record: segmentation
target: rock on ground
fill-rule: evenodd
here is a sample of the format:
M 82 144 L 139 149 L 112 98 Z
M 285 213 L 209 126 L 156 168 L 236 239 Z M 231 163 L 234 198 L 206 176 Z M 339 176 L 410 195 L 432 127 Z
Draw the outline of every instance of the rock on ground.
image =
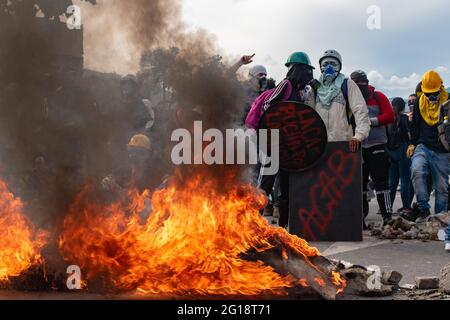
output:
M 449 264 L 441 270 L 440 283 L 440 291 L 441 293 L 450 294 L 450 264 Z
M 427 290 L 438 289 L 440 280 L 438 277 L 417 277 L 416 280 L 416 285 L 419 290 Z

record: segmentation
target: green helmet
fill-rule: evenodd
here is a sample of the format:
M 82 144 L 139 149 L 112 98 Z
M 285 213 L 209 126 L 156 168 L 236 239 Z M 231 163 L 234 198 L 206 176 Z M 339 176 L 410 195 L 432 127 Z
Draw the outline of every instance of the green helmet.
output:
M 309 57 L 306 53 L 302 52 L 296 52 L 292 54 L 291 54 L 288 59 L 285 65 L 288 67 L 293 64 L 302 64 L 307 65 L 313 69 L 315 69 L 312 65 Z

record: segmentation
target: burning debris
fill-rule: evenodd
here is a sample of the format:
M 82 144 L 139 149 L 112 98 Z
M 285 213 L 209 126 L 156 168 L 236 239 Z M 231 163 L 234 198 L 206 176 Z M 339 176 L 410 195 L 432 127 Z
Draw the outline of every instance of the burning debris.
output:
M 145 295 L 172 296 L 256 296 L 265 294 L 287 296 L 289 287 L 310 288 L 322 297 L 330 299 L 335 298 L 337 292 L 344 290 L 345 284 L 326 261 L 315 265 L 320 256 L 317 249 L 309 247 L 306 242 L 289 234 L 283 229 L 271 227 L 259 213 L 265 202 L 265 197 L 250 186 L 243 186 L 220 191 L 215 182 L 198 177 L 188 182 L 178 182 L 165 189 L 155 191 L 152 200 L 152 215 L 141 224 L 141 212 L 145 210 L 147 194 L 140 194 L 135 191 L 129 191 L 129 204 L 116 203 L 106 207 L 85 203 L 84 194 L 74 205 L 65 220 L 65 226 L 60 241 L 61 250 L 68 261 L 80 265 L 81 269 L 88 271 L 87 282 L 106 276 L 113 287 L 123 290 L 136 290 Z
M 46 241 L 46 235 L 44 232 L 36 231 L 24 213 L 24 206 L 21 200 L 13 195 L 9 190 L 5 182 L 0 179 L 0 286 L 6 286 L 13 277 L 18 277 L 31 268 L 41 265 L 43 261 L 41 254 L 41 250 Z
M 164 171 L 171 169 L 168 134 L 175 128 L 191 128 L 194 120 L 202 120 L 205 126 L 222 130 L 235 127 L 243 101 L 238 81 L 215 51 L 211 37 L 203 32 L 188 34 L 181 31 L 180 2 L 175 0 L 98 1 L 94 28 L 89 29 L 89 14 L 85 29 L 68 34 L 56 17 L 62 13 L 59 6 L 48 6 L 51 2 L 17 1 L 0 2 L 0 36 L 3 40 L 0 57 L 10 64 L 0 66 L 1 175 L 10 183 L 13 193 L 24 197 L 25 205 L 7 189 L 6 184 L 0 181 L 0 279 L 9 287 L 24 289 L 55 288 L 59 270 L 63 261 L 80 266 L 89 291 L 137 292 L 145 296 L 189 297 L 222 296 L 294 296 L 334 299 L 345 287 L 345 281 L 334 270 L 333 265 L 305 242 L 282 229 L 270 226 L 259 213 L 266 203 L 265 197 L 243 179 L 245 168 L 229 166 L 179 168 L 169 171 L 170 178 L 156 190 L 134 185 L 133 175 L 121 195 L 102 189 L 100 181 L 116 168 L 128 164 L 127 143 L 133 135 L 146 134 L 150 143 L 145 147 L 165 159 Z M 103 52 L 98 62 L 104 62 L 104 51 L 115 42 L 109 37 L 118 35 L 112 29 L 117 30 L 127 40 L 130 56 L 141 58 L 141 70 L 136 77 L 128 77 L 125 84 L 114 75 L 108 76 L 83 71 L 83 50 L 87 52 L 91 67 L 100 47 Z M 133 116 L 146 108 L 154 109 L 154 125 L 132 126 Z M 31 220 L 38 221 L 37 226 L 45 225 L 53 235 L 44 242 L 44 233 L 34 231 Z M 160 178 L 159 164 L 150 162 L 155 177 Z M 131 73 L 133 63 L 128 61 L 119 66 Z M 37 8 L 46 18 L 35 18 Z M 82 32 L 88 31 L 85 45 Z M 155 93 L 145 87 L 161 89 Z

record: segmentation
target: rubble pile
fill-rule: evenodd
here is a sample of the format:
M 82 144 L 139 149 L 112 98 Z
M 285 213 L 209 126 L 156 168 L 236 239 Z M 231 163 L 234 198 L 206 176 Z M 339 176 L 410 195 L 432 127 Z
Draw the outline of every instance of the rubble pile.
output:
M 378 237 L 379 239 L 396 240 L 410 240 L 433 241 L 439 241 L 439 233 L 443 228 L 442 224 L 436 221 L 432 221 L 420 224 L 411 222 L 399 217 L 390 221 L 386 226 L 382 227 L 376 227 L 372 228 L 371 232 L 371 236 Z
M 404 297 L 405 299 L 418 300 L 450 300 L 450 264 L 442 269 L 440 277 L 416 277 L 415 281 L 415 285 L 409 284 L 401 286 L 400 290 L 399 295 Z
M 399 294 L 402 298 L 400 299 L 409 300 L 450 300 L 450 296 L 440 292 L 438 289 L 426 290 L 419 290 L 416 289 L 412 290 L 402 290 Z
M 355 265 L 342 261 L 333 261 L 336 265 L 336 269 L 347 282 L 346 294 L 367 297 L 384 297 L 393 295 L 399 288 L 400 281 L 402 280 L 403 276 L 402 274 L 394 270 L 386 270 L 382 272 L 378 270 L 371 269 L 364 266 Z
M 368 298 L 371 297 L 388 298 L 398 300 L 450 300 L 450 264 L 443 268 L 439 277 L 416 277 L 415 284 L 401 284 L 403 276 L 400 272 L 393 270 L 384 270 L 384 271 L 372 269 L 364 266 L 355 265 L 347 262 L 334 260 L 335 268 L 347 282 L 347 287 L 345 291 L 347 296 L 356 296 Z

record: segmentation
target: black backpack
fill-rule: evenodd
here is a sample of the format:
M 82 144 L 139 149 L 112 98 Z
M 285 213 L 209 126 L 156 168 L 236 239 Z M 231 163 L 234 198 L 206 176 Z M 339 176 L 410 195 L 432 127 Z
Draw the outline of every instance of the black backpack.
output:
M 356 121 L 354 116 L 352 113 L 349 102 L 348 89 L 348 80 L 350 79 L 345 79 L 342 85 L 341 90 L 344 96 L 346 103 L 346 111 L 347 119 L 348 123 L 352 126 L 353 130 L 354 135 L 356 131 Z M 378 104 L 380 103 L 379 97 L 375 90 L 374 90 L 373 97 Z
M 387 132 L 388 142 L 387 146 L 389 150 L 394 150 L 400 147 L 402 143 L 409 139 L 408 125 L 408 121 L 409 121 L 407 116 L 403 114 L 400 119 L 396 119 L 396 120 L 392 125 L 387 127 Z

